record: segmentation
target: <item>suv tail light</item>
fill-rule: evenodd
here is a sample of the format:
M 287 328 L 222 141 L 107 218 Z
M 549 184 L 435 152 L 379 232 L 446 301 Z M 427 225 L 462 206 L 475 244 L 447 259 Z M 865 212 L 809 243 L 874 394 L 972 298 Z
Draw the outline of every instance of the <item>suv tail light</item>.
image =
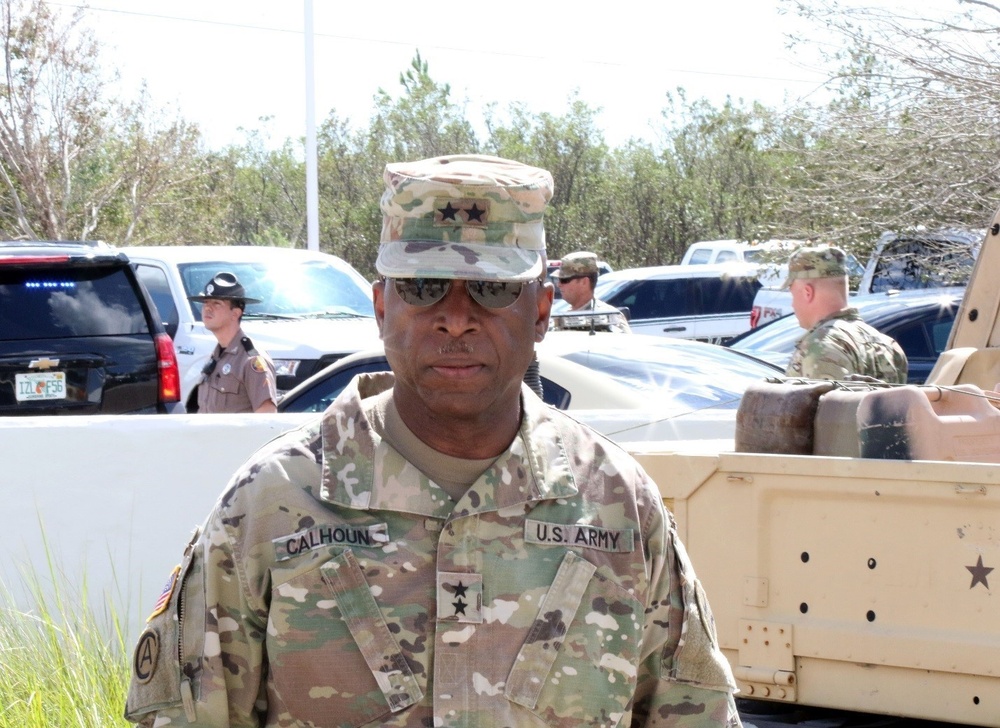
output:
M 159 375 L 159 402 L 164 403 L 177 402 L 180 398 L 180 378 L 179 369 L 171 338 L 166 333 L 156 334 L 155 340 L 156 344 Z
M 761 307 L 756 305 L 752 307 L 750 315 L 750 329 L 756 328 L 759 322 L 761 314 Z

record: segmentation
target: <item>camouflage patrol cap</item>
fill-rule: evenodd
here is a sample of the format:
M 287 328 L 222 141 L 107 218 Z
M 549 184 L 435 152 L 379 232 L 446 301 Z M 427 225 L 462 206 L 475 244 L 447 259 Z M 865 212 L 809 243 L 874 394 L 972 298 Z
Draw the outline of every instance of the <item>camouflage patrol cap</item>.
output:
M 562 258 L 559 270 L 559 279 L 565 279 L 577 276 L 592 275 L 598 274 L 598 258 L 596 254 L 589 252 L 581 251 L 569 254 Z
M 782 286 L 783 290 L 789 288 L 793 280 L 800 279 L 815 279 L 847 276 L 846 253 L 838 247 L 826 245 L 800 247 L 789 259 L 787 277 Z
M 376 268 L 382 276 L 401 278 L 427 277 L 460 279 L 525 281 L 540 277 L 545 268 L 545 241 L 543 214 L 553 191 L 553 179 L 548 171 L 506 159 L 479 155 L 455 155 L 387 165 L 384 174 L 386 189 L 381 199 L 383 222 Z

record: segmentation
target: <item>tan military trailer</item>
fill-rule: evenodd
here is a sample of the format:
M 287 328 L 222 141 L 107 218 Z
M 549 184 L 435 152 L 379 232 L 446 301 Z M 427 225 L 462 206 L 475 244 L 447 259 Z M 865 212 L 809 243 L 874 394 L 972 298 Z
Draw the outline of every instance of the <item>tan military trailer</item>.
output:
M 949 343 L 926 385 L 893 387 L 789 381 L 765 384 L 745 396 L 737 416 L 737 435 L 732 449 L 676 448 L 646 442 L 636 454 L 659 485 L 711 600 L 721 646 L 730 661 L 743 697 L 970 725 L 1000 726 L 1000 408 L 1000 240 L 1000 211 L 992 220 Z

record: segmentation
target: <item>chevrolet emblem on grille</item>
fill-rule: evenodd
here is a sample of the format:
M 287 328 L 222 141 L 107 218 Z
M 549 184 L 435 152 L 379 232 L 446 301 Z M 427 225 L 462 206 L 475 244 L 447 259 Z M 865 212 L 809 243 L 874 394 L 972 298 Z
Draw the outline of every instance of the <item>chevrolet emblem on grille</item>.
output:
M 42 370 L 54 368 L 59 366 L 60 360 L 58 359 L 50 359 L 46 357 L 44 358 L 32 360 L 28 365 L 29 369 L 35 369 Z

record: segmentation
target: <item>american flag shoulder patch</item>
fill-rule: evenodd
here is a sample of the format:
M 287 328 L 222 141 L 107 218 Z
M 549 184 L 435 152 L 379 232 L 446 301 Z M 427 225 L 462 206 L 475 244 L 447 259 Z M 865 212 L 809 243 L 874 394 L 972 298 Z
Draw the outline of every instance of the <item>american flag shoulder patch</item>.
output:
M 158 598 L 151 614 L 147 619 L 147 623 L 160 614 L 164 612 L 169 604 L 180 573 L 181 566 L 177 564 L 172 571 L 161 593 Z

